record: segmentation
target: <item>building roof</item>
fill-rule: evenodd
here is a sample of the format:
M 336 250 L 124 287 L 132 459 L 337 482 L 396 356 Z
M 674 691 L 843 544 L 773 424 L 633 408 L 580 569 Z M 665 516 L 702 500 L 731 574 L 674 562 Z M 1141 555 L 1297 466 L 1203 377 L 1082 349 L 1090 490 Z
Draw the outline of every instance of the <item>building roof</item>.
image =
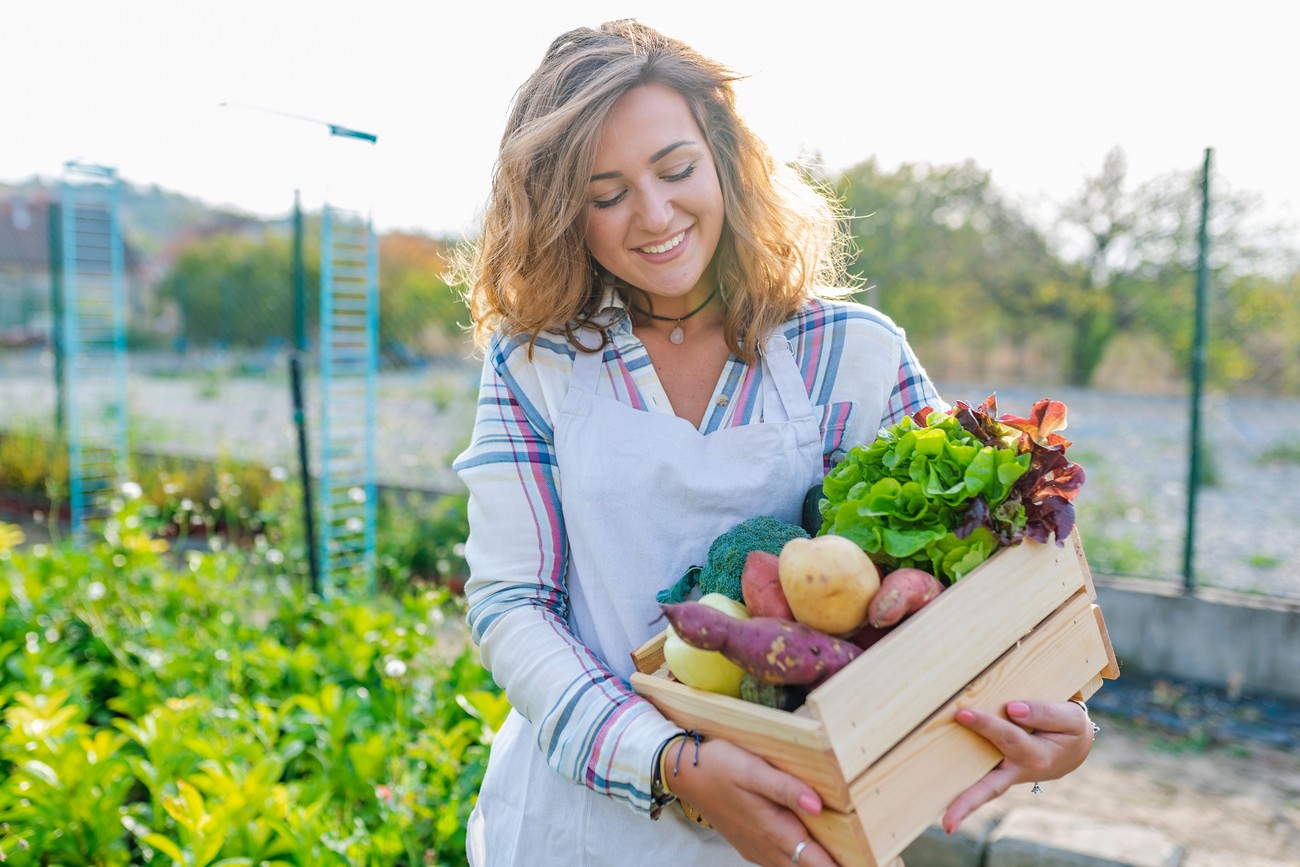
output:
M 50 251 L 49 234 L 49 208 L 47 200 L 30 200 L 20 195 L 0 202 L 0 264 L 16 265 L 22 269 L 48 269 Z
M 29 197 L 19 194 L 0 201 L 0 267 L 13 266 L 26 270 L 48 270 L 50 254 L 50 212 L 49 201 L 42 196 Z M 130 243 L 123 241 L 124 269 L 129 272 L 136 272 L 140 263 L 139 255 Z

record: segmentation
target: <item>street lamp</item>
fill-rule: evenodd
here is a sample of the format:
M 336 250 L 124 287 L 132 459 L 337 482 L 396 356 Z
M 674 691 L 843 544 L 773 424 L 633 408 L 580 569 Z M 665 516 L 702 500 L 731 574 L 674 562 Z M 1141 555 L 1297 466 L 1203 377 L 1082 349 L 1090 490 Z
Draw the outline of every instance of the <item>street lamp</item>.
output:
M 312 593 L 321 595 L 321 565 L 319 561 L 313 508 L 314 498 L 312 489 L 302 381 L 302 357 L 307 351 L 306 324 L 305 269 L 303 258 L 303 221 L 299 190 L 295 189 L 293 215 L 292 267 L 294 299 L 294 347 L 289 357 L 293 412 L 303 497 L 303 513 Z M 330 122 L 278 110 L 236 102 L 221 102 L 218 107 L 238 107 L 325 126 L 331 137 L 349 138 L 373 144 L 377 144 L 377 135 Z

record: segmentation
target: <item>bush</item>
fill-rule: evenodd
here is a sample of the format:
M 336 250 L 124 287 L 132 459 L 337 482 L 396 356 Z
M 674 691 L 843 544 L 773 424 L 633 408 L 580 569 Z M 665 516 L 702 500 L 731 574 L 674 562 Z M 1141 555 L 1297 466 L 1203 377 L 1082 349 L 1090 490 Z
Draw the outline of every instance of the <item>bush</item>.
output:
M 465 638 L 461 602 L 442 588 L 426 584 L 369 599 L 315 597 L 273 565 L 282 558 L 229 550 L 179 553 L 143 529 L 138 500 L 124 503 L 94 545 L 54 544 L 15 549 L 16 534 L 0 534 L 0 701 L 6 724 L 0 743 L 0 856 L 10 864 L 115 865 L 321 865 L 463 863 L 464 827 L 482 776 L 491 738 L 509 708 Z

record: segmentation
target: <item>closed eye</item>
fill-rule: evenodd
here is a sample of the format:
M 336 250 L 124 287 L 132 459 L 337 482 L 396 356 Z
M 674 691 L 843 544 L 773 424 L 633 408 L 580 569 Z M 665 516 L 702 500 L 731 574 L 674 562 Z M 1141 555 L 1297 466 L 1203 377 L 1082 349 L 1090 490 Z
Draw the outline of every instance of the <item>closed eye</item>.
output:
M 595 199 L 592 203 L 595 208 L 602 209 L 611 207 L 623 200 L 626 195 L 626 190 L 625 190 L 610 198 L 606 199 Z
M 690 163 L 684 170 L 676 174 L 670 175 L 665 177 L 664 180 L 671 182 L 680 181 L 690 177 L 694 173 L 696 166 L 694 163 Z

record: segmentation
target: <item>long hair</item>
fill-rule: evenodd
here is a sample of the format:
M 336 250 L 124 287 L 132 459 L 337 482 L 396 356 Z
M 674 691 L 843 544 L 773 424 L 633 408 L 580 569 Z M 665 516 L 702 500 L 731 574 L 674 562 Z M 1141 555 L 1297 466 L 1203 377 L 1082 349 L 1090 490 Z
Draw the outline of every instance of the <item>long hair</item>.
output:
M 831 294 L 842 279 L 845 242 L 837 204 L 791 167 L 778 162 L 738 115 L 732 86 L 738 75 L 683 44 L 631 19 L 568 31 L 553 41 L 538 68 L 516 93 L 504 132 L 479 239 L 459 251 L 457 281 L 466 284 L 475 340 L 481 347 L 495 330 L 527 337 L 530 349 L 542 331 L 564 332 L 579 349 L 595 350 L 574 339 L 576 330 L 592 323 L 603 291 L 599 271 L 584 242 L 584 212 L 596 148 L 606 115 L 623 93 L 650 82 L 668 86 L 685 98 L 716 163 L 724 207 L 724 226 L 714 260 L 726 307 L 724 334 L 731 351 L 751 362 L 762 337 L 814 294 Z

